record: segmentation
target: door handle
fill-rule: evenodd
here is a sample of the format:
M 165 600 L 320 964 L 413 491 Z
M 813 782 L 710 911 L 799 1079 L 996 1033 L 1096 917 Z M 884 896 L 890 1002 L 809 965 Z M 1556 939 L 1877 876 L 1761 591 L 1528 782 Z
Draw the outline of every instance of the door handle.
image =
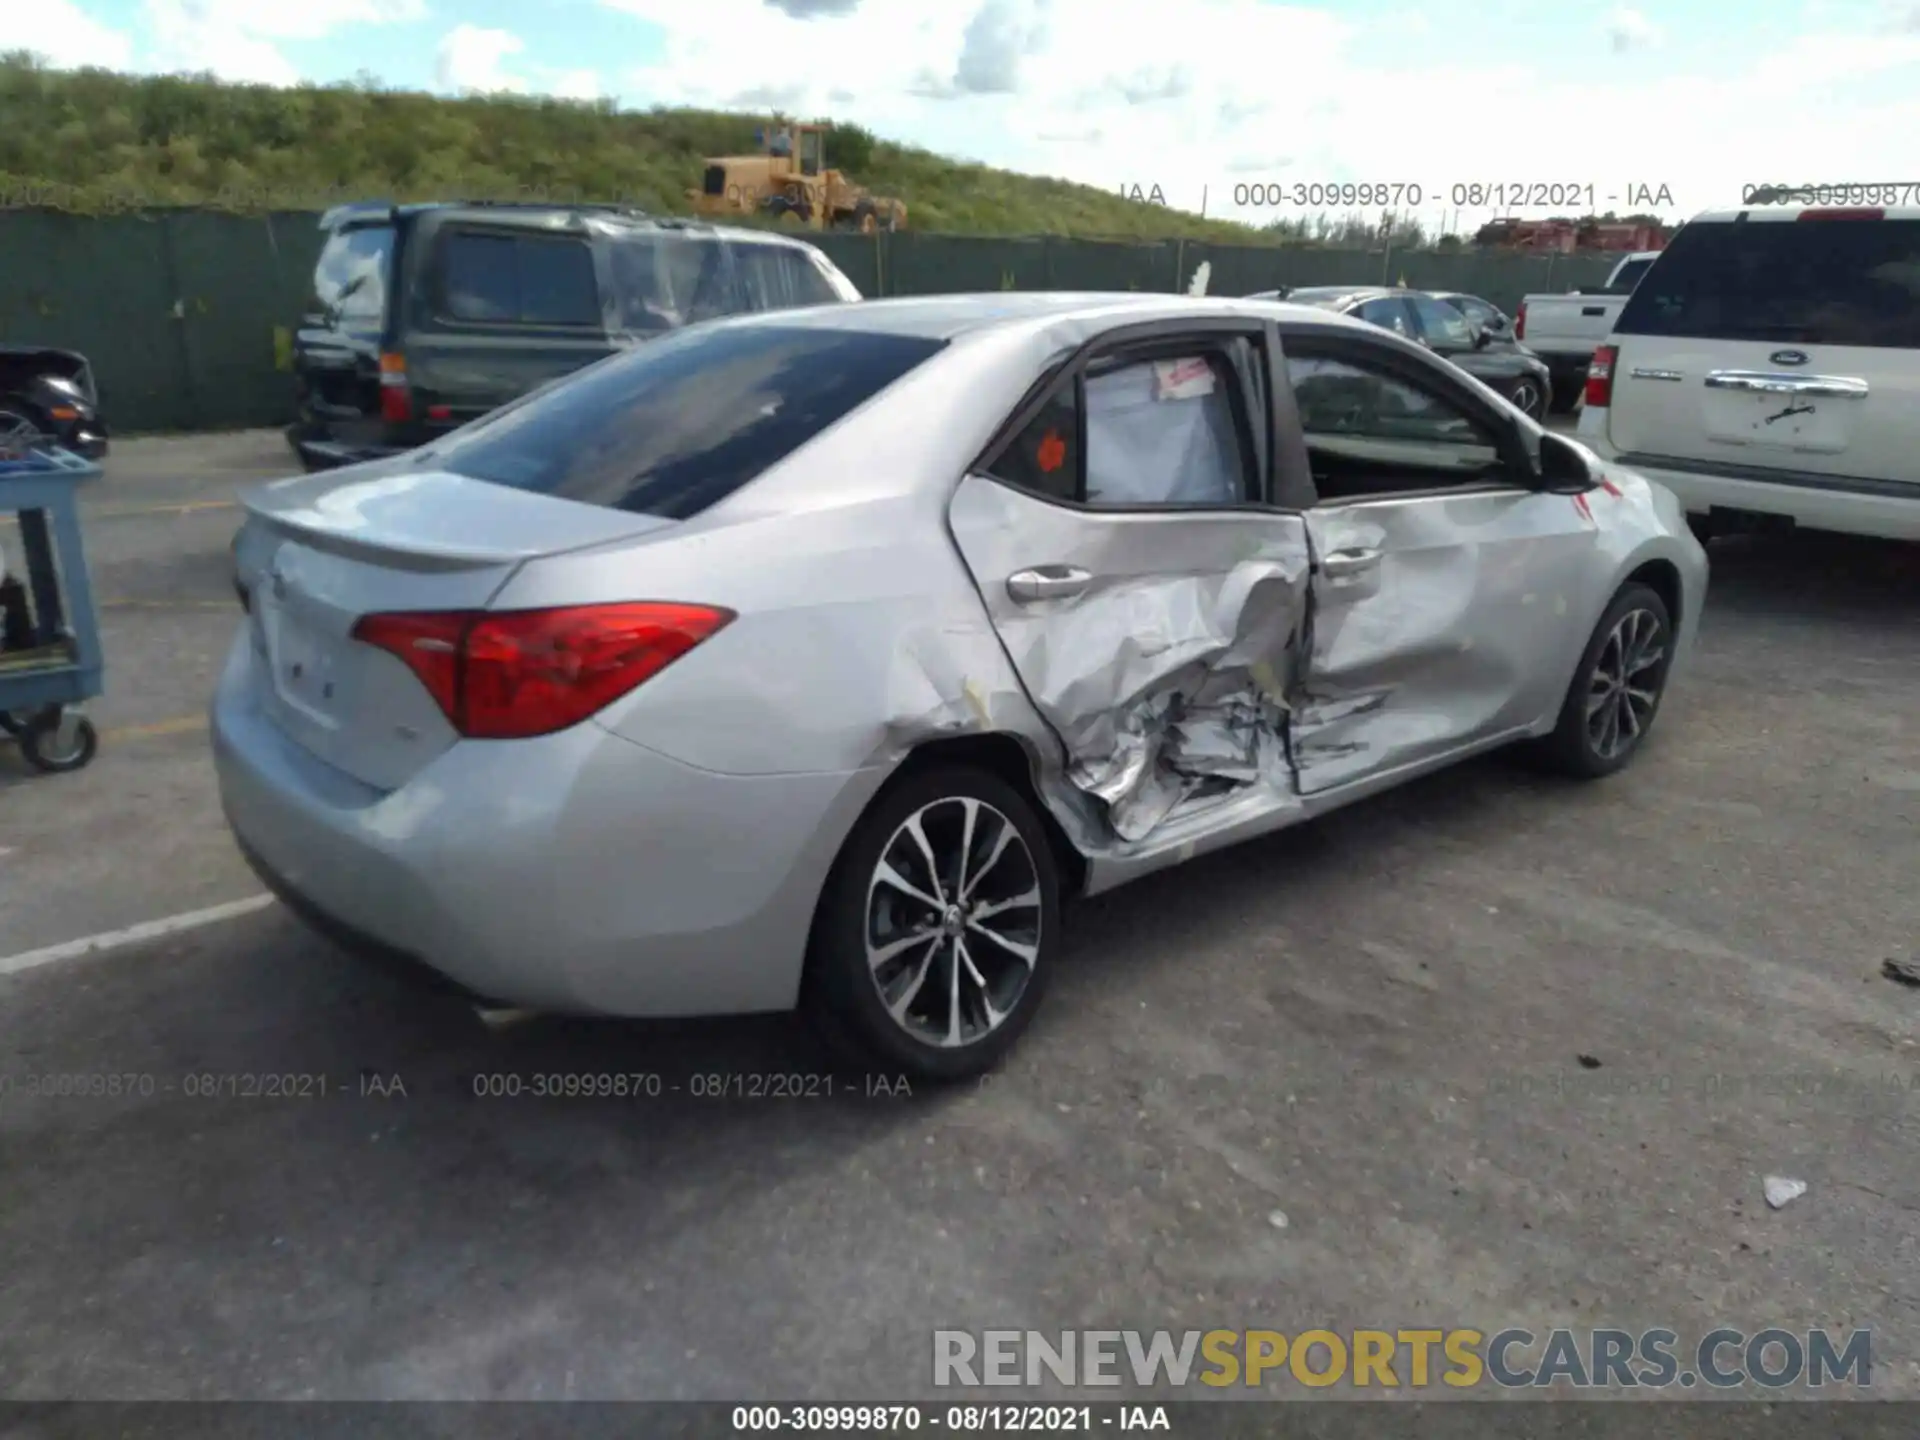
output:
M 1092 573 L 1077 567 L 1055 564 L 1035 567 L 1018 572 L 1008 579 L 1006 588 L 1010 597 L 1021 604 L 1073 597 L 1083 592 L 1092 582 Z
M 1375 550 L 1342 550 L 1327 555 L 1322 562 L 1322 568 L 1328 579 L 1340 579 L 1354 577 L 1377 567 L 1381 555 Z

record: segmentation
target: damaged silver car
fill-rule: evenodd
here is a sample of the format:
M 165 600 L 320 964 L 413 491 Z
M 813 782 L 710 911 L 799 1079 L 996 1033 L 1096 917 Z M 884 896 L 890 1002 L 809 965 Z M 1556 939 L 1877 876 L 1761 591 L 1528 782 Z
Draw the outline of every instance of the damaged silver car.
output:
M 1000 294 L 896 300 L 715 321 L 613 357 L 414 453 L 258 489 L 234 550 L 244 617 L 214 699 L 212 734 L 225 810 L 244 853 L 290 907 L 357 947 L 416 964 L 490 1004 L 636 1017 L 805 1009 L 864 1063 L 921 1078 L 958 1078 L 990 1067 L 1031 1019 L 1060 945 L 1061 903 L 1298 821 L 1477 753 L 1520 741 L 1578 777 L 1613 773 L 1640 749 L 1691 643 L 1706 592 L 1707 564 L 1671 495 L 1538 426 L 1480 383 L 1392 333 L 1323 311 L 1275 303 L 1161 296 Z

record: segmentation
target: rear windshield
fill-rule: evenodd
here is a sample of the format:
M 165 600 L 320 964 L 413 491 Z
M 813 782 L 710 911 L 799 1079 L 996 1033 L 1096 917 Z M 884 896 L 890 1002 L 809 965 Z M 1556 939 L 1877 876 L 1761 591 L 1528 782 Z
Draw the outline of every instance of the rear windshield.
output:
M 739 489 L 935 354 L 946 342 L 916 337 L 832 329 L 720 325 L 679 331 L 591 367 L 456 434 L 420 457 L 422 463 L 492 483 L 622 510 L 684 520 Z
M 1622 334 L 1889 348 L 1920 348 L 1920 220 L 1837 219 L 1694 223 L 1683 227 L 1631 296 L 1615 329 Z
M 347 329 L 379 331 L 386 317 L 395 233 L 391 226 L 363 226 L 337 231 L 326 240 L 316 265 L 311 309 L 329 325 Z

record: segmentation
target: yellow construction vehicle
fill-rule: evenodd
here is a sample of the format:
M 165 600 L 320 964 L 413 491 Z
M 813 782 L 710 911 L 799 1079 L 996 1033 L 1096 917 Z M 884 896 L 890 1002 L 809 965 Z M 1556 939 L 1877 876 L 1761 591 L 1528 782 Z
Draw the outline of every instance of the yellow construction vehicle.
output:
M 825 147 L 828 125 L 786 123 L 756 136 L 763 149 L 756 155 L 707 158 L 701 187 L 686 192 L 696 214 L 712 217 L 765 214 L 787 223 L 815 229 L 850 229 L 868 233 L 905 227 L 907 206 L 897 199 L 875 196 L 826 164 Z

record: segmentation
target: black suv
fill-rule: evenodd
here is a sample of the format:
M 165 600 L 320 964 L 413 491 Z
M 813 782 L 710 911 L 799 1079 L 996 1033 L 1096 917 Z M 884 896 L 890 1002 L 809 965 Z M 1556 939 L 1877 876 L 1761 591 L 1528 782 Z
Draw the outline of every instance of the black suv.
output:
M 320 219 L 326 239 L 316 267 L 312 298 L 294 341 L 298 418 L 287 437 L 309 471 L 334 467 L 411 449 L 597 359 L 697 321 L 740 313 L 860 300 L 858 289 L 814 246 L 780 234 L 651 217 L 613 208 L 469 204 L 391 206 L 385 203 L 339 207 Z

